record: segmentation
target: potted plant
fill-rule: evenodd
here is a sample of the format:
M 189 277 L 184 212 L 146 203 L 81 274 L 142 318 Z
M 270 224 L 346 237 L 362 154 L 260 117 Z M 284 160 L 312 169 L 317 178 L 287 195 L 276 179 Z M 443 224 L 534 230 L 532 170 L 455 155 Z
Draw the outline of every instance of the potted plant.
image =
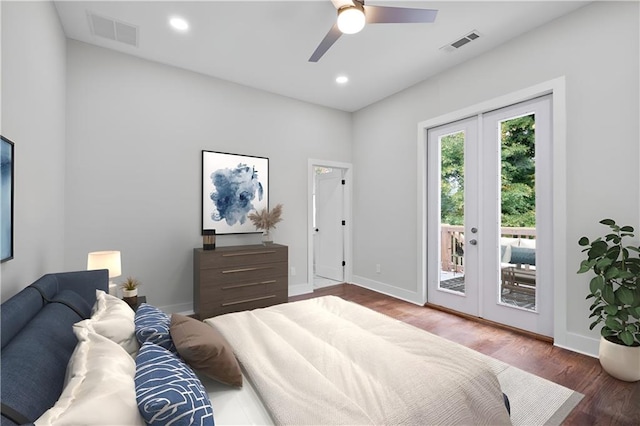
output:
M 590 330 L 602 322 L 599 357 L 602 367 L 612 376 L 625 381 L 640 381 L 640 259 L 638 255 L 640 247 L 625 244 L 625 238 L 633 238 L 634 227 L 628 226 L 618 226 L 613 219 L 604 219 L 599 222 L 609 227 L 610 231 L 603 237 L 599 237 L 592 241 L 585 237 L 580 238 L 579 245 L 585 247 L 582 251 L 587 253 L 587 259 L 582 261 L 578 273 L 592 272 L 596 274 L 591 280 L 589 286 L 590 292 L 586 299 L 593 299 L 590 317 L 595 319 L 590 326 Z
M 264 244 L 269 244 L 273 242 L 271 237 L 270 230 L 271 228 L 275 228 L 275 225 L 281 221 L 281 219 L 283 204 L 277 204 L 270 212 L 265 207 L 260 211 L 253 212 L 248 215 L 249 218 L 257 229 L 263 229 L 263 234 L 262 239 Z
M 121 284 L 121 287 L 123 291 L 123 300 L 129 304 L 133 305 L 137 304 L 138 287 L 142 284 L 138 280 L 132 277 L 127 277 L 126 281 Z

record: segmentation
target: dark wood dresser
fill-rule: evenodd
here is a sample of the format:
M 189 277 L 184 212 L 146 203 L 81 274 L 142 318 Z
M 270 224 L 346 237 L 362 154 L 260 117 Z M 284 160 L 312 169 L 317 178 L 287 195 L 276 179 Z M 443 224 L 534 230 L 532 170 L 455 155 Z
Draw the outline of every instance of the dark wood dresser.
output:
M 194 311 L 197 318 L 202 319 L 227 313 L 264 307 L 286 302 L 288 298 L 288 246 L 276 244 L 252 245 L 221 247 L 211 250 L 194 249 Z

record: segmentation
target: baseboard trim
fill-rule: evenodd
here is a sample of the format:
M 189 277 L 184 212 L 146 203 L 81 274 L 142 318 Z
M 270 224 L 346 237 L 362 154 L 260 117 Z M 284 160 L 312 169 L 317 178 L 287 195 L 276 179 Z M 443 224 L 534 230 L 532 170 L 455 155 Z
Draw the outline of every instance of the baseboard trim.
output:
M 361 276 L 353 275 L 352 279 L 349 283 L 399 299 L 421 306 L 424 304 L 420 301 L 420 297 L 418 293 L 399 288 L 385 283 L 369 279 Z
M 308 283 L 303 283 L 305 284 L 300 284 L 290 285 L 288 289 L 288 296 L 291 297 L 306 294 L 313 293 L 314 289 L 312 285 Z
M 565 349 L 595 358 L 598 358 L 600 340 L 570 332 L 567 332 L 565 336 L 565 341 L 561 344 L 555 344 L 559 347 Z
M 188 316 L 194 314 L 193 305 L 192 303 L 180 303 L 182 304 L 177 304 L 162 306 L 158 306 L 158 309 L 168 314 L 177 313 Z

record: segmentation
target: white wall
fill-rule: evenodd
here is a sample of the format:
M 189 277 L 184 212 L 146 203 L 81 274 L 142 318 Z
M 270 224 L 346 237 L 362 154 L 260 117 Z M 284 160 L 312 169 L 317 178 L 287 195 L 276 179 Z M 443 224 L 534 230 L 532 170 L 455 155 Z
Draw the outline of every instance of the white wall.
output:
M 575 275 L 582 257 L 576 241 L 583 235 L 598 235 L 601 231 L 600 219 L 611 216 L 619 222 L 640 228 L 638 157 L 640 153 L 639 132 L 639 33 L 639 6 L 637 2 L 592 4 L 513 40 L 488 53 L 362 110 L 354 114 L 353 156 L 355 160 L 354 215 L 354 281 L 410 300 L 419 293 L 417 246 L 417 194 L 416 129 L 417 123 L 566 75 L 567 101 L 567 213 L 566 222 L 555 224 L 566 229 L 566 251 L 567 276 L 555 286 L 566 286 L 567 339 L 562 344 L 591 353 L 597 352 L 597 333 L 588 331 L 588 303 L 583 299 L 587 293 L 589 277 Z M 381 263 L 381 274 L 375 274 L 375 266 Z
M 142 281 L 141 294 L 147 295 L 150 303 L 175 311 L 192 309 L 192 248 L 201 246 L 201 149 L 270 157 L 270 204 L 284 203 L 283 220 L 273 232 L 275 242 L 289 245 L 289 263 L 298 273 L 289 277 L 289 285 L 306 284 L 307 240 L 307 158 L 350 162 L 351 114 L 316 106 L 70 40 L 68 46 L 66 232 L 65 249 L 67 269 L 84 269 L 88 251 L 110 249 L 122 250 L 123 276 L 133 275 Z M 217 237 L 220 245 L 260 242 L 260 235 Z
M 52 2 L 2 2 L 2 90 L 1 94 L 2 135 L 15 142 L 14 254 L 14 259 L 1 264 L 1 296 L 2 302 L 45 273 L 64 270 L 64 211 L 65 139 L 65 59 L 66 41 Z

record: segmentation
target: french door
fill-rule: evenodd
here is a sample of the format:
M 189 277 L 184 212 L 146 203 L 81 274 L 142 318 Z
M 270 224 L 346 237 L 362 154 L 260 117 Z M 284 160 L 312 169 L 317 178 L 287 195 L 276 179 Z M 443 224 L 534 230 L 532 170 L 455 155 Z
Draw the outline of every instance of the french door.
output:
M 427 302 L 472 315 L 551 337 L 553 328 L 553 271 L 551 175 L 551 95 L 485 113 L 428 130 L 427 169 L 427 255 Z

